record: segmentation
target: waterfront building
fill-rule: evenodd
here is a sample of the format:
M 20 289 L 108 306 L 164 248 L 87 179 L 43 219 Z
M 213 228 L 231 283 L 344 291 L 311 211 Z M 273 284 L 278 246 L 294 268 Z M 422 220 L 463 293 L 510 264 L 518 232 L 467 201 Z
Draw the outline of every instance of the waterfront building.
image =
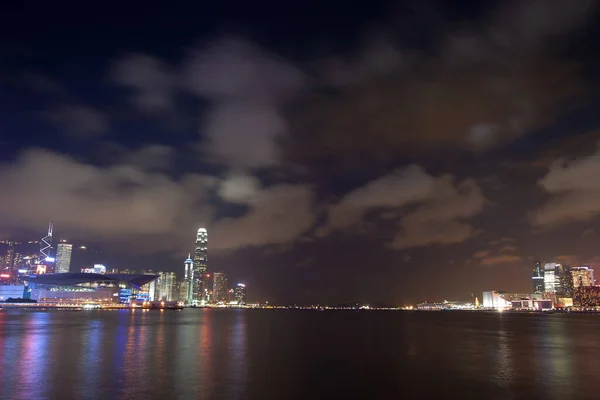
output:
M 574 306 L 585 307 L 600 307 L 600 287 L 596 286 L 580 286 L 574 289 L 573 302 Z
M 197 303 L 205 302 L 206 300 L 208 289 L 206 271 L 207 271 L 208 241 L 208 236 L 206 228 L 200 228 L 197 232 L 195 245 L 193 262 L 194 266 L 193 279 L 193 300 Z
M 188 254 L 188 258 L 184 262 L 184 270 L 185 274 L 184 275 L 183 288 L 185 293 L 181 300 L 188 304 L 192 304 L 193 299 L 194 279 L 194 263 L 192 259 L 190 254 Z
M 572 297 L 573 293 L 573 278 L 571 272 L 571 267 L 567 265 L 562 265 L 562 269 L 560 271 L 560 289 L 558 293 L 564 298 L 568 298 Z
M 582 266 L 578 267 L 573 267 L 570 271 L 573 284 L 573 288 L 594 286 L 595 282 L 594 277 L 594 271 L 587 266 Z
M 158 272 L 159 277 L 156 281 L 155 287 L 154 300 L 158 300 L 171 301 L 175 300 L 175 292 L 176 276 L 174 272 Z
M 483 307 L 485 308 L 498 309 L 502 309 L 507 308 L 512 306 L 511 301 L 505 299 L 504 296 L 505 293 L 500 291 L 493 290 L 484 292 L 482 296 L 483 302 Z
M 544 275 L 542 271 L 542 267 L 540 262 L 539 261 L 535 263 L 535 265 L 533 269 L 532 279 L 533 289 L 533 293 L 543 293 L 544 291 Z
M 63 274 L 54 274 L 32 275 L 25 277 L 24 280 L 27 284 L 28 297 L 41 303 L 84 304 L 91 302 L 105 304 L 141 302 L 148 299 L 143 290 L 143 286 L 157 279 L 158 275 L 124 274 L 65 273 Z
M 560 278 L 560 274 L 562 270 L 562 265 L 555 263 L 546 263 L 544 267 L 544 292 L 549 293 L 555 293 L 561 290 Z
M 424 302 L 419 304 L 417 304 L 416 309 L 420 311 L 440 311 L 444 309 L 445 305 L 442 303 L 431 303 L 427 301 Z
M 212 296 L 213 302 L 227 302 L 227 280 L 223 272 L 213 272 L 213 292 Z
M 245 284 L 241 283 L 238 283 L 235 289 L 234 295 L 235 301 L 236 304 L 241 305 L 245 304 L 246 300 L 246 288 Z
M 57 245 L 56 262 L 56 273 L 66 273 L 70 272 L 70 267 L 72 251 L 73 246 L 74 245 L 62 242 Z

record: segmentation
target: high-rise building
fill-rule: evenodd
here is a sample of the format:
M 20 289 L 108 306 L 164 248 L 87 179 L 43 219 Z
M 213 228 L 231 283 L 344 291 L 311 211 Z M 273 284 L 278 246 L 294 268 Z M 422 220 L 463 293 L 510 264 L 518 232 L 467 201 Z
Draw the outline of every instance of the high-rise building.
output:
M 533 270 L 532 278 L 533 290 L 534 293 L 543 293 L 544 291 L 544 275 L 542 271 L 541 263 L 540 262 L 536 262 L 534 267 Z
M 549 293 L 555 293 L 560 290 L 560 272 L 562 265 L 555 263 L 546 263 L 544 267 L 544 292 Z
M 246 288 L 245 284 L 241 283 L 238 283 L 235 289 L 234 295 L 235 299 L 235 302 L 240 305 L 241 305 L 245 304 L 246 300 Z
M 2 263 L 2 267 L 5 269 L 12 269 L 14 258 L 15 250 L 13 241 L 6 241 L 4 242 L 7 246 L 6 251 L 3 256 Z
M 184 262 L 184 271 L 185 271 L 183 284 L 184 290 L 185 295 L 181 300 L 191 305 L 193 300 L 194 278 L 194 263 L 192 259 L 190 253 L 187 258 Z
M 215 302 L 227 302 L 227 280 L 223 272 L 213 272 L 213 291 L 212 300 Z
M 573 280 L 571 272 L 571 268 L 567 265 L 562 265 L 559 269 L 559 277 L 560 287 L 557 291 L 557 295 L 558 294 L 564 297 L 571 298 L 573 294 Z
M 573 288 L 594 286 L 595 282 L 594 277 L 594 271 L 587 266 L 582 266 L 578 267 L 572 267 L 570 271 L 572 278 L 573 284 Z
M 15 252 L 13 260 L 13 271 L 16 271 L 21 268 L 21 267 L 24 263 L 24 259 L 23 254 L 19 252 Z
M 174 272 L 158 272 L 159 277 L 156 281 L 154 297 L 154 300 L 161 301 L 173 301 L 175 298 L 175 292 L 176 276 Z
M 62 242 L 57 245 L 56 262 L 56 273 L 69 273 L 70 269 L 71 258 L 73 245 L 66 243 Z
M 53 225 L 51 222 L 49 225 L 47 236 L 43 237 L 40 243 L 40 254 L 39 261 L 44 263 L 46 259 L 51 258 L 50 256 L 50 252 L 52 244 Z
M 206 275 L 207 268 L 208 238 L 207 230 L 204 228 L 200 228 L 197 232 L 195 246 L 193 264 L 194 262 L 194 273 L 193 279 L 194 283 L 193 294 L 193 300 L 197 302 L 202 302 L 207 300 L 208 287 L 207 282 L 208 277 Z

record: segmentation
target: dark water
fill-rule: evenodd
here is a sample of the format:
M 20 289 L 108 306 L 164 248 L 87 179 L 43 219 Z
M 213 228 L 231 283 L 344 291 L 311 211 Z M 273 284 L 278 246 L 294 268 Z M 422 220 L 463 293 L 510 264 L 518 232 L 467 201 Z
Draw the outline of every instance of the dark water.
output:
M 179 311 L 0 311 L 0 399 L 380 399 L 600 399 L 600 316 L 479 314 L 459 313 L 233 310 L 189 310 Z

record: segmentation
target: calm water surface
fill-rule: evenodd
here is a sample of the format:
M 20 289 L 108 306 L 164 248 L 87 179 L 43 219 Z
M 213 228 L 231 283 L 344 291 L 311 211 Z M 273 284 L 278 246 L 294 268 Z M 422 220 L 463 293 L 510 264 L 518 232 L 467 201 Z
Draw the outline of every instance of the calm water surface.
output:
M 384 399 L 600 399 L 600 316 L 548 315 L 526 315 L 454 313 L 238 310 L 187 309 L 182 311 L 28 311 L 0 310 L 0 399 Z

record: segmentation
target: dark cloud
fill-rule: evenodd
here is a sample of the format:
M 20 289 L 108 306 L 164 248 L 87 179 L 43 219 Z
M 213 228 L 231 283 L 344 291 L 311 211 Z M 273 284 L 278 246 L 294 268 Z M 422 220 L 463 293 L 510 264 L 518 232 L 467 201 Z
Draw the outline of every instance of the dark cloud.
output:
M 288 124 L 281 111 L 305 86 L 306 77 L 300 70 L 288 62 L 247 41 L 236 38 L 225 38 L 195 51 L 184 64 L 185 78 L 189 90 L 201 97 L 210 101 L 210 108 L 201 125 L 201 132 L 204 136 L 206 145 L 205 154 L 212 160 L 236 167 L 260 167 L 276 165 L 281 161 L 279 142 L 288 132 Z
M 400 222 L 401 231 L 395 236 L 390 244 L 391 247 L 400 249 L 435 244 L 449 244 L 460 243 L 477 234 L 479 230 L 464 221 L 480 213 L 487 201 L 477 184 L 472 180 L 466 180 L 455 185 L 452 177 L 444 176 L 439 179 L 435 186 L 433 197 L 414 211 L 410 212 L 403 217 Z
M 501 255 L 492 256 L 486 257 L 481 259 L 480 264 L 481 265 L 485 266 L 505 264 L 511 264 L 522 263 L 523 259 L 520 256 L 508 254 L 503 254 Z
M 69 135 L 76 137 L 87 137 L 100 136 L 109 132 L 110 126 L 110 121 L 108 116 L 99 110 L 88 106 L 80 105 L 65 105 L 47 113 L 48 118 L 65 132 Z
M 595 154 L 577 159 L 570 162 L 565 160 L 556 160 L 551 166 L 547 174 L 538 182 L 541 188 L 551 195 L 550 200 L 542 207 L 531 215 L 531 221 L 535 226 L 545 228 L 551 227 L 574 221 L 588 221 L 600 213 L 600 184 L 597 178 L 600 174 L 600 149 Z
M 211 236 L 213 240 L 213 249 L 220 250 L 228 250 L 246 247 L 288 243 L 294 241 L 313 227 L 315 220 L 313 205 L 314 194 L 312 188 L 307 185 L 292 185 L 282 184 L 260 190 L 245 201 L 250 210 L 244 215 L 238 218 L 223 218 L 211 226 Z
M 315 160 L 336 158 L 344 162 L 356 162 L 356 156 L 387 160 L 400 153 L 412 153 L 427 149 L 460 148 L 481 151 L 513 140 L 549 123 L 564 109 L 565 102 L 579 92 L 583 84 L 576 64 L 560 57 L 559 53 L 565 44 L 564 38 L 585 24 L 594 5 L 592 1 L 569 2 L 555 1 L 546 2 L 527 1 L 506 3 L 490 17 L 491 21 L 485 28 L 469 30 L 461 29 L 441 39 L 436 51 L 419 53 L 398 47 L 390 42 L 373 46 L 373 52 L 364 51 L 364 59 L 349 63 L 341 59 L 328 59 L 324 68 L 325 80 L 338 88 L 333 91 L 315 93 L 293 116 L 294 143 L 290 151 L 296 158 Z M 381 67 L 369 69 L 361 65 L 372 60 Z
M 154 57 L 144 54 L 135 53 L 127 55 L 116 62 L 113 66 L 111 72 L 111 76 L 114 81 L 119 84 L 132 89 L 134 93 L 131 100 L 137 108 L 146 113 L 164 112 L 172 111 L 175 105 L 174 99 L 179 83 L 176 74 L 168 64 Z
M 37 229 L 48 221 L 52 221 L 63 230 L 85 236 L 117 241 L 124 238 L 135 239 L 146 236 L 151 237 L 163 236 L 167 239 L 161 243 L 165 246 L 173 246 L 177 238 L 169 239 L 168 235 L 175 233 L 182 227 L 191 225 L 187 221 L 207 220 L 210 216 L 206 208 L 201 210 L 195 209 L 194 203 L 198 198 L 191 198 L 188 194 L 202 184 L 202 176 L 190 174 L 179 180 L 174 180 L 165 175 L 147 172 L 135 166 L 119 165 L 103 168 L 83 164 L 67 156 L 43 150 L 29 150 L 21 156 L 16 164 L 3 166 L 0 181 L 7 192 L 2 198 L 2 218 L 5 224 L 15 227 Z
M 378 179 L 350 192 L 337 203 L 329 207 L 327 215 L 327 223 L 318 230 L 319 236 L 324 236 L 336 230 L 353 228 L 362 221 L 369 211 L 382 211 L 401 208 L 408 205 L 419 205 L 415 210 L 400 214 L 397 233 L 389 244 L 393 248 L 399 249 L 434 244 L 448 244 L 461 242 L 476 234 L 477 230 L 463 221 L 480 213 L 483 209 L 486 200 L 477 184 L 470 179 L 455 185 L 452 176 L 433 177 L 429 175 L 419 166 L 413 165 Z

